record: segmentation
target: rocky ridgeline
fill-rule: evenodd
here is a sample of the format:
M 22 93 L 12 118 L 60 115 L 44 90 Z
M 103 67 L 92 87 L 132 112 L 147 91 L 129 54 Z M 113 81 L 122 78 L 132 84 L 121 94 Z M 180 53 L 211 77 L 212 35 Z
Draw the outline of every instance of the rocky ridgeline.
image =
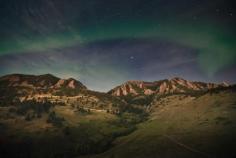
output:
M 132 96 L 141 95 L 147 95 L 156 94 L 181 93 L 196 91 L 200 91 L 212 89 L 221 87 L 225 87 L 229 86 L 229 85 L 225 83 L 219 84 L 212 83 L 196 82 L 190 81 L 180 78 L 176 78 L 157 81 L 152 82 L 138 81 L 129 81 L 109 91 L 108 93 L 114 96 L 121 96 L 134 95 Z

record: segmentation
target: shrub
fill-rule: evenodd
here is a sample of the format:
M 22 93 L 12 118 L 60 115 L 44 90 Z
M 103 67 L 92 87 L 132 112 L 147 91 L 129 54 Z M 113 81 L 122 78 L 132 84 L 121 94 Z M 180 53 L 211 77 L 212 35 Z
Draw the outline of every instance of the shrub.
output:
M 36 115 L 34 112 L 28 112 L 25 117 L 26 122 L 27 121 L 30 121 L 34 119 Z
M 55 112 L 53 111 L 54 112 L 50 112 L 48 116 L 47 123 L 51 123 L 55 126 L 60 127 L 63 125 L 63 121 L 65 121 L 65 119 L 63 117 L 57 116 Z
M 28 111 L 33 110 L 37 115 L 41 115 L 43 113 L 48 113 L 50 109 L 50 108 L 54 106 L 52 103 L 48 102 L 47 101 L 43 103 L 37 102 L 33 100 L 28 100 L 30 101 L 25 101 L 21 103 L 18 103 L 16 113 L 20 115 L 24 115 L 27 114 Z

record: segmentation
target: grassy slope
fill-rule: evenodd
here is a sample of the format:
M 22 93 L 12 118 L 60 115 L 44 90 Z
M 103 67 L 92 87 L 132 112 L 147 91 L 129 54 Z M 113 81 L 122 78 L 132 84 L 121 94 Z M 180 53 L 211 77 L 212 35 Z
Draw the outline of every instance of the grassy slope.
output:
M 25 121 L 24 117 L 20 118 L 15 116 L 10 117 L 8 110 L 10 107 L 1 107 L 0 110 L 1 115 L 0 120 L 0 144 L 5 141 L 4 139 L 14 140 L 15 142 L 6 145 L 0 146 L 0 157 L 4 150 L 10 152 L 14 151 L 18 156 L 19 152 L 24 158 L 26 153 L 33 157 L 73 157 L 87 153 L 99 153 L 103 151 L 104 153 L 85 157 L 110 158 L 123 158 L 130 157 L 144 158 L 148 157 L 155 158 L 167 158 L 216 157 L 234 157 L 236 153 L 234 149 L 236 145 L 236 138 L 235 134 L 236 130 L 236 92 L 224 92 L 207 94 L 198 98 L 182 95 L 175 95 L 169 96 L 156 100 L 151 108 L 151 114 L 149 120 L 139 125 L 136 131 L 128 135 L 132 129 L 128 126 L 122 124 L 117 116 L 104 112 L 92 112 L 88 114 L 79 113 L 76 109 L 71 106 L 55 106 L 52 110 L 65 119 L 64 126 L 59 128 L 47 123 L 47 114 L 44 114 L 41 118 L 30 121 Z M 117 137 L 117 136 L 126 135 L 118 138 L 113 142 L 113 148 L 110 143 Z
M 70 106 L 57 106 L 51 110 L 55 111 L 57 115 L 64 118 L 65 120 L 62 127 L 56 127 L 47 122 L 48 114 L 43 114 L 41 118 L 37 118 L 26 122 L 23 116 L 17 116 L 13 114 L 9 117 L 8 107 L 1 107 L 1 116 L 7 115 L 7 117 L 0 117 L 0 157 L 19 157 L 26 157 L 28 156 L 37 158 L 46 157 L 73 157 L 76 155 L 101 152 L 108 148 L 115 137 L 131 132 L 129 128 L 115 123 L 119 120 L 117 116 L 104 112 L 98 112 L 94 111 L 88 114 L 84 114 L 77 111 Z
M 216 157 L 235 157 L 236 153 L 235 149 L 236 143 L 236 96 L 236 92 L 222 92 L 217 94 L 207 94 L 199 98 L 185 97 L 180 95 L 170 96 L 161 100 L 157 101 L 152 109 L 152 113 L 150 120 L 140 125 L 136 131 L 129 135 L 117 139 L 114 143 L 115 146 L 102 154 L 90 157 L 103 158 L 145 158 L 149 157 L 154 158 L 175 158 Z

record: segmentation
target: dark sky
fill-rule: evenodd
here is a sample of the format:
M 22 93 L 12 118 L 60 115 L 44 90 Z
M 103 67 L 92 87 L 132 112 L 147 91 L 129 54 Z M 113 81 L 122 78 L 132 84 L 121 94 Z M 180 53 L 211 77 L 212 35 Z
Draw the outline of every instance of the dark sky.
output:
M 0 75 L 12 73 L 41 74 L 50 73 L 63 78 L 73 77 L 81 81 L 87 86 L 92 89 L 102 91 L 106 91 L 127 80 L 144 80 L 151 81 L 178 76 L 191 80 L 197 80 L 211 82 L 220 82 L 225 81 L 231 83 L 236 83 L 236 19 L 235 2 L 227 0 L 132 0 L 126 1 L 110 0 L 0 0 Z

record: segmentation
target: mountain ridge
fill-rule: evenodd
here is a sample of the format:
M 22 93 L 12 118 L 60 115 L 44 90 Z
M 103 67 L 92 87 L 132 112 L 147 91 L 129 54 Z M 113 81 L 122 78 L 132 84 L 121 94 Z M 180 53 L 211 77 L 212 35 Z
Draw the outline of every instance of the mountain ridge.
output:
M 126 158 L 134 155 L 139 158 L 150 157 L 166 157 L 167 153 L 171 157 L 199 157 L 198 153 L 189 151 L 181 147 L 180 143 L 190 147 L 199 151 L 205 151 L 215 157 L 221 158 L 228 154 L 235 155 L 235 141 L 224 141 L 227 140 L 235 140 L 235 111 L 236 107 L 235 92 L 235 85 L 218 84 L 189 81 L 179 78 L 174 78 L 151 82 L 139 81 L 126 81 L 124 88 L 131 87 L 127 92 L 127 96 L 115 96 L 110 93 L 103 93 L 92 91 L 83 87 L 83 85 L 76 85 L 79 81 L 72 78 L 66 79 L 61 79 L 50 74 L 40 75 L 30 75 L 16 74 L 0 77 L 0 120 L 1 134 L 0 139 L 7 141 L 4 143 L 0 142 L 0 147 L 10 155 L 18 153 L 18 147 L 22 145 L 21 154 L 27 156 L 29 150 L 33 157 L 52 157 L 47 153 L 51 152 L 51 146 L 55 147 L 55 155 L 62 153 L 67 157 L 81 156 L 91 158 L 110 158 L 115 155 Z M 35 149 L 41 148 L 32 152 L 30 147 L 29 149 L 28 140 L 33 140 L 31 146 Z M 191 90 L 200 90 L 200 93 L 194 91 L 191 94 Z M 90 149 L 85 151 L 84 145 Z M 21 136 L 27 134 L 27 139 Z M 152 93 L 146 95 L 147 91 Z M 224 156 L 214 156 L 220 154 Z M 77 89 L 76 86 L 82 86 Z
M 1 97 L 8 96 L 6 97 L 13 96 L 11 97 L 18 96 L 22 96 L 40 94 L 60 94 L 58 93 L 64 94 L 66 94 L 62 92 L 67 91 L 65 92 L 70 93 L 72 92 L 73 94 L 78 93 L 81 91 L 87 90 L 87 87 L 85 86 L 79 81 L 75 79 L 71 78 L 65 79 L 61 79 L 51 74 L 35 75 L 15 74 L 9 74 L 11 75 L 7 75 L 0 77 L 0 91 Z
M 130 80 L 108 91 L 107 94 L 114 96 L 124 96 L 131 95 L 135 96 L 140 95 L 165 94 L 179 92 L 185 93 L 183 92 L 198 91 L 207 90 L 222 87 L 227 87 L 230 85 L 224 82 L 220 84 L 214 83 L 210 83 L 195 81 L 190 81 L 179 77 L 175 77 L 170 79 L 165 79 L 151 82 L 139 80 Z M 8 87 L 14 88 L 21 87 L 38 91 L 42 90 L 46 92 L 58 91 L 62 89 L 75 90 L 90 90 L 79 81 L 73 78 L 62 79 L 51 74 L 34 75 L 20 74 L 10 74 L 0 77 L 0 86 L 5 88 Z
M 165 79 L 157 81 L 150 82 L 133 80 L 128 81 L 110 90 L 108 93 L 114 96 L 123 96 L 132 95 L 134 96 L 142 94 L 146 95 L 150 95 L 160 93 L 160 94 L 175 93 L 195 91 L 207 90 L 217 88 L 223 87 L 227 87 L 230 85 L 224 82 L 220 84 L 214 83 L 210 83 L 195 81 L 190 81 L 179 77 L 175 77 L 170 79 Z

